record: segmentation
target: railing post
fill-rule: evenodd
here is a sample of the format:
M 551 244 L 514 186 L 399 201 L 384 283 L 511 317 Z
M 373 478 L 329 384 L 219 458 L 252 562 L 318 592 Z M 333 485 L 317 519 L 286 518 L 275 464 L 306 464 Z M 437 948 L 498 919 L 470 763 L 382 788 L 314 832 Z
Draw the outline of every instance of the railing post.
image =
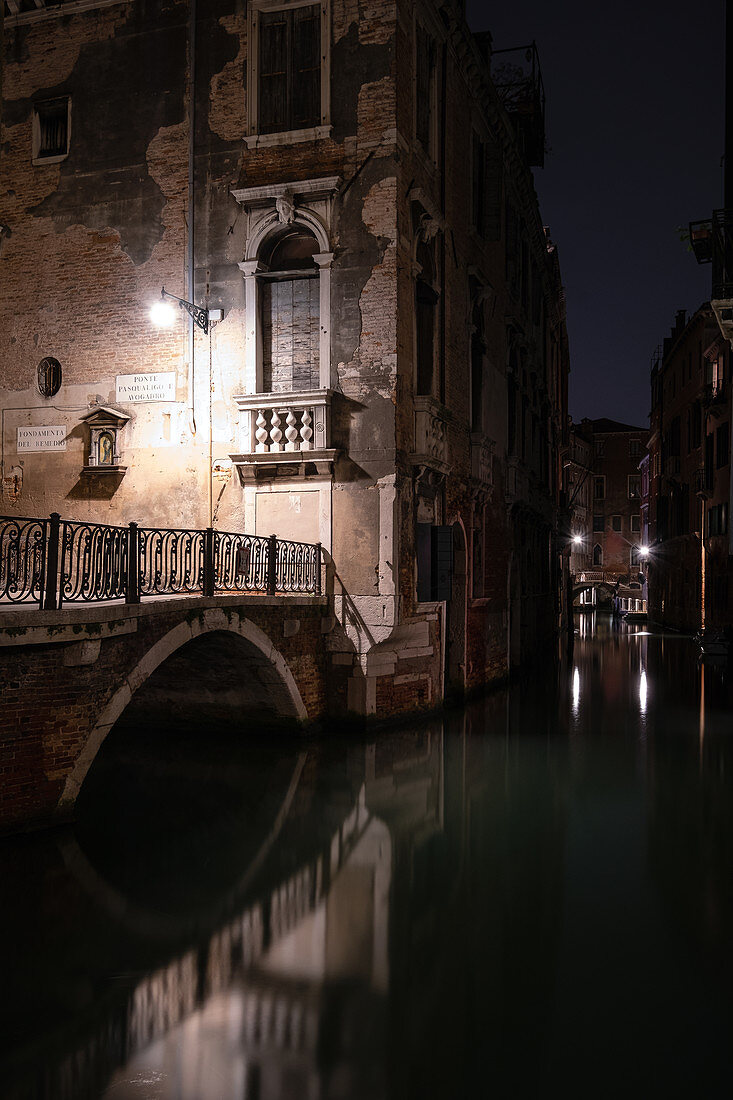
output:
M 316 567 L 315 590 L 315 594 L 320 596 L 322 591 L 322 559 L 321 544 L 319 541 L 316 545 Z
M 267 573 L 267 593 L 271 595 L 275 595 L 277 588 L 277 537 L 273 533 L 268 540 Z
M 59 605 L 59 587 L 58 580 L 60 525 L 60 514 L 54 511 L 50 517 L 47 528 L 43 610 L 57 610 Z
M 140 602 L 139 548 L 139 531 L 137 523 L 130 521 L 128 531 L 128 548 L 126 590 L 126 604 L 136 604 Z
M 207 527 L 204 532 L 204 550 L 203 573 L 203 596 L 213 596 L 215 585 L 214 562 L 214 531 L 212 527 Z

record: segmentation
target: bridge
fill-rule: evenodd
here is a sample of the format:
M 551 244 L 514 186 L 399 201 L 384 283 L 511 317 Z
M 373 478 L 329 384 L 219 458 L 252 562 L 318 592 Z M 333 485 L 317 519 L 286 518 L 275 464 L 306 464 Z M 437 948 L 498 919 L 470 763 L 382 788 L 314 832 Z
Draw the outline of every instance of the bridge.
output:
M 602 571 L 585 571 L 578 574 L 573 585 L 573 602 L 575 606 L 594 608 L 597 604 L 597 594 L 602 590 L 608 599 L 616 592 L 621 602 L 620 610 L 627 613 L 646 614 L 647 602 L 642 596 L 641 584 L 620 584 L 618 574 Z
M 156 688 L 156 705 L 194 706 L 203 697 L 215 704 L 214 717 L 313 723 L 346 708 L 347 681 L 354 669 L 354 648 L 329 610 L 323 582 L 328 566 L 320 545 L 211 529 L 181 531 L 63 520 L 55 513 L 48 519 L 0 517 L 0 680 L 4 702 L 0 712 L 0 830 L 56 822 L 72 816 L 76 797 L 102 742 L 143 684 Z M 175 661 L 178 675 L 174 686 L 165 674 Z M 341 661 L 329 660 L 336 650 Z

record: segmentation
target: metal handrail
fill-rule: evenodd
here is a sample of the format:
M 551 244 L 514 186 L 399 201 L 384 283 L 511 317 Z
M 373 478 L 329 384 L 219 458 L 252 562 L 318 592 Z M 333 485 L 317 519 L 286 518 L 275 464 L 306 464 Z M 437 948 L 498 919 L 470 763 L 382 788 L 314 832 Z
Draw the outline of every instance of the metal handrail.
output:
M 207 529 L 143 528 L 134 523 L 123 526 L 64 520 L 55 512 L 47 519 L 0 516 L 0 604 L 36 604 L 40 609 L 54 610 L 69 602 L 97 603 L 120 599 L 134 605 L 144 598 L 164 595 L 257 592 L 265 594 L 303 593 L 321 595 L 322 546 L 243 533 Z

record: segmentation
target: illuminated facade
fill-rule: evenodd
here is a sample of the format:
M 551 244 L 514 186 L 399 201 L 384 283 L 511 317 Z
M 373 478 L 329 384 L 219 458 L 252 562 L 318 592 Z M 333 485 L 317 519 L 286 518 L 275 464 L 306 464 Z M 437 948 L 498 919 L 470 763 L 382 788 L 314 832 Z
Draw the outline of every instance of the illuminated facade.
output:
M 4 0 L 0 262 L 3 296 L 0 342 L 4 513 L 172 528 L 214 527 L 322 544 L 335 612 L 325 634 L 330 660 L 348 672 L 347 709 L 372 715 L 436 705 L 447 689 L 461 692 L 502 676 L 550 640 L 556 632 L 563 586 L 555 522 L 565 436 L 568 351 L 557 252 L 541 222 L 530 167 L 542 163 L 544 102 L 536 54 L 526 72 L 495 63 L 489 35 L 472 36 L 457 5 L 376 0 L 358 11 L 341 0 L 317 4 L 257 0 L 245 7 L 222 3 L 62 3 L 54 7 Z M 222 316 L 206 334 L 184 310 L 170 329 L 153 328 L 148 314 L 161 289 Z

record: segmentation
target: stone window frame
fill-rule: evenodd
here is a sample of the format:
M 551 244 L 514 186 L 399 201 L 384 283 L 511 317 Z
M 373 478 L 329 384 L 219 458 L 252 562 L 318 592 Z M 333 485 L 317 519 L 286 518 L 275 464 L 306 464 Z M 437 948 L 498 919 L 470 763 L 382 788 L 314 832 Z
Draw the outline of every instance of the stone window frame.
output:
M 66 159 L 69 155 L 71 144 L 72 111 L 70 95 L 62 95 L 46 99 L 40 99 L 33 102 L 32 133 L 32 164 L 39 166 L 52 165 L 57 164 Z M 59 104 L 66 100 L 66 151 L 63 153 L 45 156 L 40 154 L 41 142 L 41 130 L 40 111 L 55 104 Z
M 422 157 L 425 163 L 433 169 L 438 166 L 440 146 L 440 105 L 439 88 L 440 72 L 443 59 L 441 47 L 444 43 L 444 32 L 427 5 L 420 4 L 415 7 L 412 30 L 413 84 L 414 90 L 412 128 L 414 147 Z M 430 79 L 430 89 L 428 147 L 426 148 L 418 135 L 417 75 L 418 71 L 418 26 L 431 39 L 435 48 L 435 62 Z
M 611 530 L 616 533 L 622 532 L 623 526 L 623 520 L 622 515 L 618 514 L 611 515 Z
M 445 234 L 445 222 L 437 208 L 421 188 L 412 188 L 408 196 L 412 206 L 414 230 L 411 250 L 413 294 L 413 392 L 416 397 L 426 397 L 442 404 L 444 384 L 441 344 L 442 339 L 440 309 L 440 301 L 443 291 L 442 250 L 439 246 L 441 234 Z M 422 280 L 436 295 L 433 336 L 433 360 L 431 393 L 422 394 L 419 386 L 418 359 L 418 329 L 417 302 L 418 284 L 424 271 L 418 259 L 418 252 L 421 245 L 428 247 L 432 253 L 434 273 L 432 282 Z
M 331 217 L 333 201 L 340 182 L 339 176 L 256 187 L 233 191 L 232 195 L 246 210 L 249 222 L 244 259 L 237 265 L 243 274 L 245 287 L 245 394 L 263 393 L 262 337 L 259 302 L 258 277 L 265 270 L 260 257 L 263 247 L 270 237 L 285 225 L 300 227 L 315 237 L 321 250 L 312 257 L 319 269 L 319 389 L 326 390 L 332 389 L 331 342 L 330 328 L 331 316 L 331 264 L 335 254 L 331 249 Z
M 311 0 L 249 0 L 248 9 L 247 54 L 247 123 L 244 141 L 248 149 L 261 148 L 277 145 L 289 145 L 328 138 L 332 133 L 331 110 L 331 9 L 330 0 L 321 0 L 319 5 L 321 13 L 321 121 L 318 126 L 301 129 L 261 134 L 259 130 L 259 22 L 262 11 L 290 10 L 300 7 L 315 6 Z

